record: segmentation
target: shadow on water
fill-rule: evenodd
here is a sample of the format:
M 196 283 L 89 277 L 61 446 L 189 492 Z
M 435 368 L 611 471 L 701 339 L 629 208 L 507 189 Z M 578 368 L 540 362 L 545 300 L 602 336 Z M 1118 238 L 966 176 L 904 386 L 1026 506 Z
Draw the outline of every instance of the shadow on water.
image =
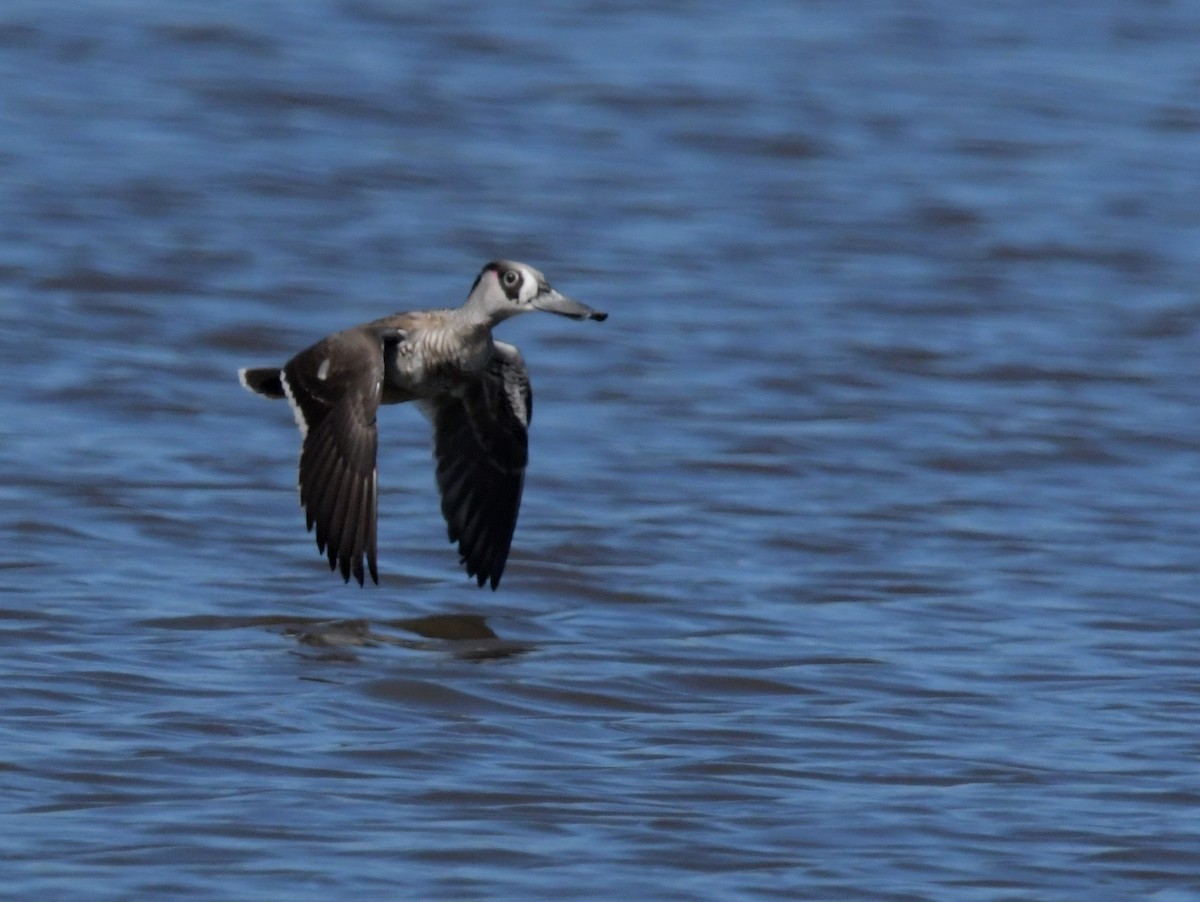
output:
M 157 619 L 143 622 L 143 626 L 184 630 L 219 630 L 264 628 L 296 641 L 307 658 L 318 661 L 353 662 L 359 659 L 354 649 L 395 647 L 413 650 L 445 653 L 462 660 L 479 661 L 509 658 L 532 651 L 533 645 L 501 639 L 480 614 L 436 614 L 422 617 L 383 621 L 375 628 L 367 619 L 344 619 L 330 620 L 282 615 L 268 615 L 237 617 L 205 615 Z

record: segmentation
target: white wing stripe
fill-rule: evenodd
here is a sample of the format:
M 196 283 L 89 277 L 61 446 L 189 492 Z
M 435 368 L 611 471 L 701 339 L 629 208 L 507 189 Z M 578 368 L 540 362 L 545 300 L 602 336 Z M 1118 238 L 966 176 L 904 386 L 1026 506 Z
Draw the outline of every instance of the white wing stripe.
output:
M 286 398 L 291 409 L 296 423 L 301 433 L 302 438 L 307 437 L 308 431 L 308 425 L 301 408 L 295 397 L 285 372 L 281 370 L 280 375 L 280 379 Z

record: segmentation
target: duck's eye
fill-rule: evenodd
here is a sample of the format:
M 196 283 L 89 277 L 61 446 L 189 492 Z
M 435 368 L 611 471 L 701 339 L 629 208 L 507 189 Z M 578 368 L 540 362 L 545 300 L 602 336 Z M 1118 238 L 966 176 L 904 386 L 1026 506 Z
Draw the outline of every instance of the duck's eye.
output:
M 520 280 L 520 274 L 513 270 L 509 270 L 503 273 L 502 280 L 504 285 L 509 287 L 517 285 Z

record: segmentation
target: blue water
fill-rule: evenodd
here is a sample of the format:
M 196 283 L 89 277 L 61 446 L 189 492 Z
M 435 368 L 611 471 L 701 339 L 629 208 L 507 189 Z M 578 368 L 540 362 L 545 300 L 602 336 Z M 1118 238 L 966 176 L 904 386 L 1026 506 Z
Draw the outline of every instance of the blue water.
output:
M 12 899 L 647 898 L 1184 900 L 1200 897 L 1200 418 L 1200 295 L 1200 2 L 964 5 L 960 3 L 527 4 L 16 2 L 0 9 L 0 355 L 8 380 L 0 401 L 0 874 Z M 305 530 L 294 489 L 299 438 L 287 409 L 243 392 L 235 369 L 278 362 L 327 333 L 398 310 L 458 304 L 482 263 L 498 255 L 531 262 L 563 291 L 612 315 L 602 324 L 531 315 L 500 327 L 529 363 L 536 399 L 524 507 L 501 590 L 480 592 L 459 568 L 438 513 L 427 424 L 411 409 L 381 411 L 380 587 L 362 590 L 331 575 Z

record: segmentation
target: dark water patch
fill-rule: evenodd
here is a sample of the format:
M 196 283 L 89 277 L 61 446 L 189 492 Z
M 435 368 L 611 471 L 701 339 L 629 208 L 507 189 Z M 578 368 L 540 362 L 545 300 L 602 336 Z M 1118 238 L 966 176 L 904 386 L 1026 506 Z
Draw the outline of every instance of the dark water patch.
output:
M 745 157 L 755 158 L 762 157 L 787 161 L 806 161 L 829 155 L 830 152 L 820 140 L 814 136 L 798 134 L 762 135 L 741 135 L 715 134 L 711 131 L 698 132 L 682 132 L 672 136 L 680 145 L 720 156 Z
M 1150 123 L 1153 128 L 1170 133 L 1192 134 L 1200 131 L 1200 107 L 1169 104 L 1156 110 Z
M 958 140 L 953 150 L 970 157 L 979 157 L 1000 160 L 1020 160 L 1055 156 L 1064 151 L 1072 151 L 1071 147 L 1027 140 L 993 137 L 971 137 Z
M 28 50 L 38 45 L 42 34 L 38 28 L 28 23 L 14 22 L 0 23 L 0 46 L 11 49 L 20 50 Z
M 266 58 L 275 55 L 276 46 L 275 42 L 252 31 L 225 24 L 197 22 L 198 23 L 155 26 L 151 29 L 153 37 L 168 43 L 178 43 L 186 49 L 201 48 L 228 50 L 238 55 L 245 54 Z
M 1200 308 L 1193 306 L 1156 312 L 1141 318 L 1131 331 L 1131 337 L 1149 340 L 1190 338 L 1200 327 Z
M 648 115 L 657 116 L 674 111 L 686 113 L 736 114 L 746 100 L 744 96 L 717 89 L 708 92 L 695 85 L 677 84 L 657 86 L 655 90 L 648 91 L 641 87 L 637 89 L 621 90 L 612 85 L 604 85 L 576 87 L 576 91 L 582 91 L 581 101 L 627 116 Z
M 199 192 L 188 190 L 175 183 L 162 179 L 145 177 L 135 179 L 122 185 L 113 193 L 113 197 L 126 207 L 129 213 L 134 216 L 147 218 L 168 217 L 185 210 L 194 208 L 202 202 L 202 196 Z
M 125 295 L 161 295 L 186 294 L 191 290 L 187 284 L 169 278 L 135 274 L 126 274 L 107 272 L 86 267 L 71 269 L 55 276 L 49 276 L 38 281 L 37 288 L 49 291 L 61 291 L 84 295 L 102 294 Z
M 401 113 L 391 107 L 359 97 L 314 89 L 308 90 L 290 88 L 267 81 L 249 78 L 238 81 L 222 82 L 213 79 L 188 85 L 205 103 L 227 110 L 278 117 L 295 113 L 309 113 L 332 118 L 386 124 L 396 122 Z
M 1053 242 L 1034 244 L 1000 244 L 988 249 L 988 258 L 1003 263 L 1044 262 L 1059 263 L 1079 263 L 1100 266 L 1113 269 L 1124 274 L 1140 274 L 1156 270 L 1160 266 L 1161 260 L 1149 252 L 1129 247 L 1100 247 L 1088 245 L 1072 245 Z
M 986 222 L 977 210 L 947 201 L 927 201 L 920 204 L 915 212 L 916 219 L 923 226 L 937 230 L 971 232 L 977 232 Z
M 343 0 L 337 5 L 349 18 L 366 22 L 373 25 L 381 25 L 393 28 L 413 28 L 436 25 L 442 21 L 441 16 L 434 12 L 420 8 L 398 7 L 389 3 L 382 3 L 377 0 Z
M 257 357 L 266 357 L 273 353 L 281 357 L 288 352 L 283 349 L 289 347 L 285 336 L 275 335 L 270 323 L 246 323 L 239 325 L 220 328 L 201 334 L 198 338 L 198 343 L 212 348 L 244 355 L 250 360 L 253 354 Z

